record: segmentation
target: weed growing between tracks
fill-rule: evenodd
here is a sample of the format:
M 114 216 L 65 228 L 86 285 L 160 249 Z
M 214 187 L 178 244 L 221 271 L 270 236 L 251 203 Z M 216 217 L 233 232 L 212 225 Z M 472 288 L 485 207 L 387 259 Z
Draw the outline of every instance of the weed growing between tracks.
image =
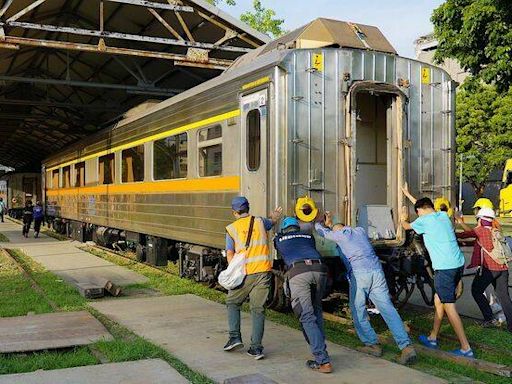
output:
M 8 242 L 10 241 L 8 237 L 2 233 L 0 233 L 0 242 Z
M 147 277 L 149 281 L 137 287 L 155 289 L 167 295 L 192 294 L 221 303 L 225 303 L 225 294 L 219 291 L 208 288 L 191 280 L 179 278 L 176 266 L 170 264 L 166 269 L 168 273 L 120 256 L 91 247 L 82 247 L 86 251 L 119 265 L 125 266 Z M 452 383 L 468 382 L 468 379 L 495 384 L 510 384 L 510 378 L 499 377 L 491 374 L 483 373 L 475 369 L 420 354 L 420 358 L 414 368 L 445 379 Z M 489 361 L 512 365 L 512 355 L 506 352 L 510 350 L 512 346 L 508 344 L 507 349 L 500 348 L 510 335 L 498 330 L 483 330 L 472 321 L 466 320 L 469 336 L 475 336 L 474 341 L 481 340 L 485 341 L 492 350 L 487 351 L 476 349 L 479 357 Z M 352 331 L 350 326 L 327 321 L 325 325 L 326 336 L 329 341 L 352 348 L 362 346 L 357 337 Z M 291 314 L 268 311 L 267 318 L 277 323 L 297 329 L 301 329 L 298 320 Z M 424 314 L 402 311 L 402 315 L 418 328 L 427 329 L 431 326 L 431 317 Z M 391 336 L 383 320 L 380 316 L 372 318 L 372 322 L 377 332 L 386 335 Z M 396 346 L 384 345 L 384 358 L 394 362 L 399 351 Z M 455 349 L 457 344 L 446 341 L 442 345 L 443 349 Z M 447 334 L 453 335 L 452 329 L 446 324 L 442 330 Z M 244 305 L 244 310 L 248 312 L 248 305 Z M 477 336 L 480 332 L 481 336 Z

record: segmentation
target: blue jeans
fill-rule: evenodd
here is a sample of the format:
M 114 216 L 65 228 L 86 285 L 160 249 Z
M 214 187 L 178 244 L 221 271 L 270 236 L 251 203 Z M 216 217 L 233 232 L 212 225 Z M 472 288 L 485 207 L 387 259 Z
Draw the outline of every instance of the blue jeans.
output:
M 325 293 L 327 284 L 327 273 L 323 271 L 311 270 L 295 275 L 288 280 L 292 309 L 296 315 L 300 320 L 304 335 L 317 364 L 323 364 L 331 362 L 326 347 L 323 324 L 322 305 L 322 299 Z
M 412 344 L 403 324 L 402 320 L 391 301 L 385 276 L 383 270 L 375 270 L 351 271 L 350 276 L 350 306 L 355 328 L 359 338 L 366 345 L 373 345 L 378 344 L 378 337 L 370 323 L 366 307 L 366 302 L 368 298 L 370 299 L 379 311 L 391 332 L 398 346 L 401 350 Z

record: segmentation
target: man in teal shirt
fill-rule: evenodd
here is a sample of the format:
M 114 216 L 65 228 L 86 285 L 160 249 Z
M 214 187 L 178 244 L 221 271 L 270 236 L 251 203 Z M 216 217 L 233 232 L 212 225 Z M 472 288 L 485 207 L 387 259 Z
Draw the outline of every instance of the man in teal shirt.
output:
M 436 212 L 432 201 L 428 198 L 423 198 L 416 201 L 414 206 L 419 218 L 412 223 L 408 223 L 406 212 L 401 219 L 402 225 L 406 230 L 412 230 L 423 236 L 426 247 L 429 253 L 434 271 L 435 299 L 435 312 L 433 328 L 429 336 L 421 335 L 419 341 L 427 347 L 435 349 L 439 348 L 437 339 L 445 312 L 461 344 L 461 348 L 451 352 L 459 356 L 473 358 L 474 354 L 466 337 L 462 322 L 455 306 L 457 286 L 462 278 L 465 259 L 458 245 L 452 224 L 446 212 Z

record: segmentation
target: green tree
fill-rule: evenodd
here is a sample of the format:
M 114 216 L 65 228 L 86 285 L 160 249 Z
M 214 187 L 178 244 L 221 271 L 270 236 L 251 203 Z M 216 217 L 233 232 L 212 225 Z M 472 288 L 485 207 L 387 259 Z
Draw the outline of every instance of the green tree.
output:
M 260 0 L 254 0 L 253 3 L 254 10 L 243 13 L 239 19 L 251 26 L 253 28 L 272 37 L 276 38 L 284 34 L 285 30 L 283 28 L 284 20 L 282 19 L 276 18 L 276 14 L 274 10 L 263 7 L 263 6 Z
M 207 0 L 207 2 L 211 3 L 211 4 L 216 6 L 224 0 Z M 228 5 L 232 6 L 236 5 L 236 0 L 225 0 L 225 3 Z
M 463 69 L 480 78 L 485 82 L 496 84 L 498 92 L 507 92 L 512 84 L 512 5 L 510 0 L 448 0 L 434 11 L 432 18 L 434 26 L 434 32 L 439 44 L 435 56 L 436 62 L 441 62 L 445 59 L 450 58 L 458 60 Z
M 465 181 L 470 183 L 478 196 L 482 196 L 489 176 L 494 170 L 502 168 L 506 160 L 512 157 L 512 90 L 501 96 L 495 86 L 482 83 L 479 79 L 469 77 L 459 89 L 457 96 L 457 111 L 456 122 L 457 136 L 456 140 L 457 148 L 457 170 L 460 164 L 460 153 L 464 154 L 463 165 L 463 177 Z

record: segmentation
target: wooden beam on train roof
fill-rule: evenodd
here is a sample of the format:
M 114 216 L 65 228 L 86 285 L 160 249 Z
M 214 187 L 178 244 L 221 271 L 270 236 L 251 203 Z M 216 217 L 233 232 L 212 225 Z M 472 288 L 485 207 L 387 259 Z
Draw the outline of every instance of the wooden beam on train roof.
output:
M 31 30 L 39 30 L 43 31 L 65 33 L 82 36 L 89 36 L 101 38 L 106 38 L 160 44 L 180 46 L 191 48 L 195 48 L 215 50 L 221 50 L 230 52 L 247 53 L 253 49 L 233 46 L 217 46 L 213 43 L 204 43 L 192 41 L 172 39 L 160 37 L 146 36 L 131 34 L 116 32 L 104 31 L 73 27 L 69 27 L 44 24 L 38 24 L 27 22 L 8 22 L 0 23 L 0 26 L 7 27 L 14 27 Z
M 27 46 L 33 46 L 69 50 L 82 51 L 94 53 L 100 53 L 151 58 L 170 60 L 177 62 L 188 62 L 192 67 L 194 63 L 198 63 L 203 68 L 224 70 L 232 64 L 232 60 L 209 58 L 207 62 L 194 61 L 185 55 L 176 54 L 164 52 L 148 51 L 132 49 L 107 46 L 101 51 L 97 45 L 47 40 L 6 36 L 6 42 Z
M 184 40 L 184 38 L 166 21 L 158 12 L 151 8 L 148 8 L 148 11 L 166 28 L 173 36 L 179 40 Z

